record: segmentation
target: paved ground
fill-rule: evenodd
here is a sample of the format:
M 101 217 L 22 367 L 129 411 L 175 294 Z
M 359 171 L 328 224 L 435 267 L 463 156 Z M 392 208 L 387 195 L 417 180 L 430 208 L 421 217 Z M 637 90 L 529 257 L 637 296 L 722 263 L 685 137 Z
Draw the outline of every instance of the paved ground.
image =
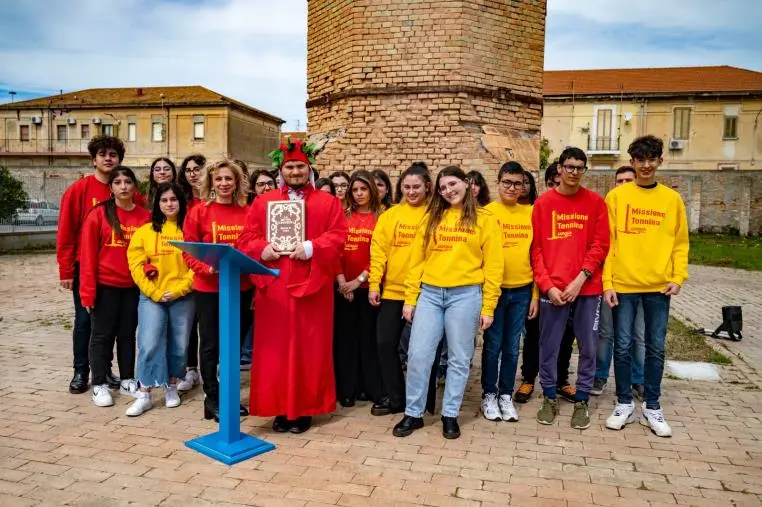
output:
M 222 505 L 239 504 L 296 506 L 341 505 L 378 505 L 487 506 L 508 505 L 600 505 L 633 507 L 643 505 L 757 505 L 762 503 L 762 381 L 750 366 L 738 360 L 722 374 L 733 381 L 718 385 L 664 380 L 664 407 L 676 433 L 672 439 L 658 439 L 636 423 L 617 433 L 602 426 L 613 402 L 611 387 L 592 403 L 594 425 L 584 432 L 570 429 L 571 406 L 564 403 L 558 424 L 544 428 L 534 422 L 538 399 L 521 408 L 520 423 L 491 423 L 478 416 L 478 369 L 474 370 L 461 417 L 463 436 L 454 442 L 442 439 L 439 418 L 427 417 L 427 427 L 407 439 L 392 438 L 391 429 L 398 417 L 372 418 L 365 404 L 318 419 L 316 428 L 301 436 L 272 434 L 269 420 L 245 418 L 243 430 L 276 443 L 277 450 L 232 467 L 221 465 L 183 447 L 184 440 L 213 431 L 215 426 L 201 418 L 201 395 L 197 390 L 185 397 L 182 407 L 169 410 L 160 405 L 139 419 L 123 416 L 128 400 L 117 395 L 115 408 L 95 408 L 87 395 L 71 395 L 64 391 L 70 376 L 70 295 L 56 288 L 56 271 L 52 254 L 0 256 L 0 407 L 0 506 L 19 505 Z M 749 359 L 756 344 L 750 339 L 738 345 Z M 742 276 L 751 299 L 760 285 Z M 702 291 L 702 301 L 718 291 L 709 286 Z M 694 271 L 693 284 L 701 284 L 703 270 Z M 758 320 L 756 330 L 748 329 L 749 336 L 759 336 Z M 686 305 L 692 295 L 686 286 Z

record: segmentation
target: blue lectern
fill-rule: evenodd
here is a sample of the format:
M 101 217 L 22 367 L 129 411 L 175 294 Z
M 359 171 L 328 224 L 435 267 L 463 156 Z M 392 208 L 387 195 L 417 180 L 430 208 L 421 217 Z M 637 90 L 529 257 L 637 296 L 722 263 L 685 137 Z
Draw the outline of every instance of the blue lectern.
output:
M 170 241 L 173 245 L 197 259 L 215 268 L 219 273 L 219 302 L 220 376 L 219 431 L 187 441 L 186 446 L 226 464 L 231 465 L 276 448 L 273 444 L 241 432 L 239 411 L 240 401 L 240 273 L 277 276 L 280 270 L 267 268 L 229 245 Z

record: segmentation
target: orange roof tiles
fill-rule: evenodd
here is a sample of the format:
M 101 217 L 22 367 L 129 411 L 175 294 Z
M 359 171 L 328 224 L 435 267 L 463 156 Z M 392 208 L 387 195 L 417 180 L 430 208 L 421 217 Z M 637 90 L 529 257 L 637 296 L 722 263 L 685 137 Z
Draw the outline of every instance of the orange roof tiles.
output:
M 239 108 L 269 119 L 276 122 L 285 123 L 282 119 L 220 94 L 201 86 L 170 86 L 164 87 L 104 88 L 88 89 L 0 105 L 0 109 L 28 109 L 52 107 L 57 108 L 117 107 L 166 106 L 171 107 L 201 105 L 227 105 Z
M 544 97 L 618 94 L 622 93 L 628 95 L 706 93 L 739 93 L 762 92 L 762 73 L 730 66 L 713 66 L 709 67 L 687 67 L 595 70 L 544 71 Z

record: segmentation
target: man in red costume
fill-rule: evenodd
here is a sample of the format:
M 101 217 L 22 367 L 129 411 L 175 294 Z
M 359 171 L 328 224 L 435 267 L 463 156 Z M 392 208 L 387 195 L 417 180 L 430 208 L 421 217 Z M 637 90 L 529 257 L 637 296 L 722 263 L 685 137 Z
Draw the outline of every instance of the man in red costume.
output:
M 253 276 L 256 287 L 254 330 L 250 398 L 250 414 L 257 416 L 275 416 L 273 431 L 301 433 L 310 428 L 313 415 L 334 412 L 336 401 L 332 348 L 334 291 L 332 282 L 339 271 L 339 261 L 347 232 L 347 225 L 340 201 L 328 193 L 315 191 L 312 182 L 312 148 L 298 140 L 270 153 L 274 166 L 280 168 L 279 187 L 255 199 L 248 213 L 244 230 L 237 243 L 238 248 L 264 265 L 281 270 L 279 277 Z M 267 241 L 267 202 L 283 200 L 303 200 L 305 204 L 305 241 L 292 252 L 280 252 Z

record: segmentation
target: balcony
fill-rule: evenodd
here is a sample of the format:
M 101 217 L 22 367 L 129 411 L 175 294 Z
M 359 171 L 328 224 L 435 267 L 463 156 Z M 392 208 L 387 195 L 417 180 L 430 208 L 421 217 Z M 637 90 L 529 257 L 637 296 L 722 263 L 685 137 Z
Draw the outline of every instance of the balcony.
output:
M 14 139 L 0 139 L 0 156 L 89 156 L 87 149 L 90 139 L 68 139 L 64 140 L 46 139 L 32 139 L 28 140 Z
M 588 155 L 613 156 L 617 156 L 620 154 L 619 143 L 619 138 L 607 137 L 598 137 L 588 136 Z

